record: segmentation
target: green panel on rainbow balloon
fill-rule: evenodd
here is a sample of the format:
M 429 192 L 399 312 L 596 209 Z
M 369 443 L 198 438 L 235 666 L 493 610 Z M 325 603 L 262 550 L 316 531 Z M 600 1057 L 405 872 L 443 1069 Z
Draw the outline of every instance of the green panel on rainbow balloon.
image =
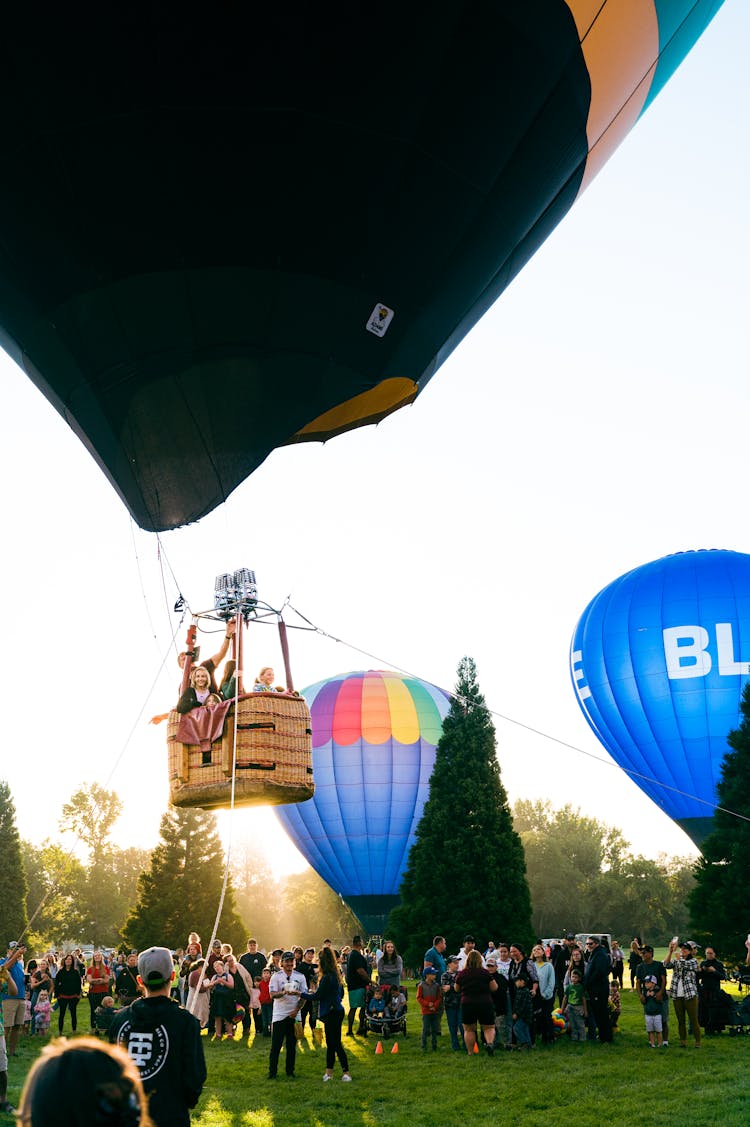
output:
M 155 6 L 49 6 L 41 20 L 34 5 L 11 4 L 4 13 L 0 108 L 4 160 L 0 180 L 0 340 L 78 434 L 141 526 L 156 530 L 177 527 L 212 511 L 280 444 L 323 439 L 382 418 L 414 398 L 559 222 L 702 32 L 720 4 L 703 0 L 510 0 L 402 4 L 396 18 L 346 3 L 188 7 L 168 1 Z

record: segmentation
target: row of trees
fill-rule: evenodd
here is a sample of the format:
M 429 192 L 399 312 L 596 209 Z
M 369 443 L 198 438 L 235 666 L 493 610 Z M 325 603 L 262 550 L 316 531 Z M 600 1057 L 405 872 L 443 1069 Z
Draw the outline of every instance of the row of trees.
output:
M 122 944 L 139 948 L 158 942 L 174 948 L 185 945 L 188 932 L 195 930 L 206 940 L 211 933 L 222 892 L 225 858 L 214 815 L 206 811 L 169 809 L 160 822 L 160 840 L 153 851 L 118 847 L 110 838 L 121 809 L 120 799 L 95 784 L 77 791 L 63 808 L 59 829 L 84 847 L 86 858 L 81 860 L 70 847 L 48 840 L 39 845 L 20 840 L 8 784 L 0 782 L 0 845 L 4 862 L 0 867 L 0 935 L 8 937 L 26 934 L 28 947 L 39 950 L 72 942 L 116 947 Z M 350 937 L 359 925 L 345 903 L 312 871 L 285 877 L 282 883 L 260 851 L 248 844 L 234 854 L 217 934 L 243 951 L 250 927 L 262 946 L 320 941 L 323 937 Z
M 687 857 L 670 858 L 663 854 L 655 860 L 633 855 L 621 832 L 568 806 L 555 810 L 549 801 L 518 801 L 514 807 L 514 823 L 523 843 L 533 907 L 532 920 L 536 936 L 554 937 L 569 929 L 574 932 L 605 930 L 627 945 L 635 934 L 657 944 L 666 944 L 674 934 L 684 935 L 689 925 L 688 897 L 695 883 L 693 858 Z

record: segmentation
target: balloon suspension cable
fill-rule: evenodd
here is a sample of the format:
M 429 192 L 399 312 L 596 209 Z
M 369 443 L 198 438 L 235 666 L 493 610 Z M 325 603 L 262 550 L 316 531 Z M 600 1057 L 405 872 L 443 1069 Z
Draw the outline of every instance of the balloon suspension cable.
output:
M 158 651 L 159 647 L 157 632 L 151 615 L 148 598 L 146 592 L 137 544 L 135 534 L 136 524 L 131 515 L 130 524 L 131 538 L 141 592 L 146 614 L 153 639 Z
M 184 611 L 190 612 L 189 604 L 182 594 L 180 585 L 177 580 L 168 558 L 159 534 L 156 534 L 157 550 L 157 559 L 158 559 L 164 599 L 168 620 L 170 615 L 169 597 L 167 593 L 164 569 L 164 563 L 167 566 L 175 588 L 178 592 L 178 597 L 172 609 L 173 613 L 180 613 Z
M 176 627 L 169 642 L 168 647 L 160 663 L 155 676 L 132 726 L 120 751 L 113 763 L 102 785 L 105 791 L 109 790 L 113 777 L 141 722 L 143 715 L 155 689 L 162 672 L 174 646 L 175 640 L 184 620 L 184 614 Z M 19 936 L 19 941 L 31 928 L 35 920 L 52 895 L 59 890 L 61 875 L 57 880 L 53 880 L 31 915 L 25 927 Z M 69 861 L 73 858 L 76 847 L 83 841 L 80 832 L 72 831 L 74 835 L 73 845 L 62 856 L 62 861 Z M 96 800 L 93 806 L 92 813 L 95 817 L 101 810 Z
M 743 821 L 750 822 L 750 817 L 692 794 L 645 774 L 620 765 L 611 760 L 606 760 L 591 752 L 489 707 L 485 705 L 491 716 L 593 760 L 602 765 L 621 771 L 632 778 L 647 782 L 662 789 L 689 799 L 707 807 L 714 811 L 719 811 Z M 361 655 L 388 667 L 406 676 L 421 679 L 418 675 L 389 660 L 385 659 L 328 632 L 312 623 L 307 617 L 289 603 L 288 598 L 285 604 L 317 633 L 331 641 L 344 646 Z M 463 704 L 467 709 L 472 702 L 451 690 L 438 685 L 437 687 L 450 698 Z
M 224 872 L 219 902 L 212 932 L 207 949 L 209 955 L 217 937 L 229 879 L 232 844 L 233 823 L 235 808 L 235 796 L 238 724 L 238 699 L 240 692 L 241 671 L 239 665 L 235 671 L 234 715 L 231 784 L 228 830 Z M 202 983 L 207 979 L 208 954 L 200 973 L 191 1004 L 187 1009 L 193 1014 Z M 242 616 L 238 614 L 235 619 L 236 623 L 235 638 L 242 627 Z M 242 651 L 241 636 L 237 641 L 237 649 L 232 651 L 239 655 Z

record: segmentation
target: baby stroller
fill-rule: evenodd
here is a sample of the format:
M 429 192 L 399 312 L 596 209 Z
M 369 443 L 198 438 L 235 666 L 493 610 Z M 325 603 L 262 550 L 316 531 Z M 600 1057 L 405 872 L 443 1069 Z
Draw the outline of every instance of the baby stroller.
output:
M 374 995 L 374 987 L 368 987 L 366 999 L 365 1026 L 368 1031 L 372 1030 L 377 1036 L 386 1039 L 397 1033 L 407 1036 L 406 1020 L 407 1002 L 407 990 L 402 987 L 400 993 L 405 1000 L 399 1005 L 395 1005 L 396 993 L 394 988 L 385 985 L 382 989 L 385 1005 L 385 1011 L 382 1016 L 371 1014 L 369 1010 L 370 1001 Z
M 728 1023 L 730 1036 L 734 1036 L 750 1033 L 750 995 L 747 995 L 739 1001 L 730 997 L 731 1006 L 728 1011 Z
M 699 1022 L 707 1034 L 720 1033 L 727 1025 L 731 1024 L 732 1010 L 735 999 L 722 989 L 709 989 L 701 988 L 699 994 Z

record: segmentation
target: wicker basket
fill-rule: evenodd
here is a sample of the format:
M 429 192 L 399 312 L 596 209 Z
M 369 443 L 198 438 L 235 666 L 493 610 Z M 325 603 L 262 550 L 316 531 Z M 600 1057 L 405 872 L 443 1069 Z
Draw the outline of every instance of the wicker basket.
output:
M 314 792 L 312 761 L 310 712 L 304 699 L 273 693 L 251 693 L 232 705 L 227 714 L 221 738 L 206 746 L 183 744 L 176 739 L 181 714 L 174 710 L 170 713 L 167 733 L 170 789 L 170 801 L 177 807 L 224 808 L 230 806 L 232 765 L 235 730 L 234 710 L 238 708 L 235 795 L 235 806 L 270 805 L 302 802 L 312 797 Z

